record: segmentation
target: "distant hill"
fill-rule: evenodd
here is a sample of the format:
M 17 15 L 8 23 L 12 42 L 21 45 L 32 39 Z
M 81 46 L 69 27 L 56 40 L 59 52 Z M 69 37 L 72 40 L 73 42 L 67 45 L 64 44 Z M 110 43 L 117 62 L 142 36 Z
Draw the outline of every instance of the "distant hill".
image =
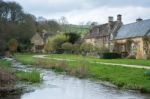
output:
M 68 24 L 70 25 L 66 25 L 64 31 L 67 32 L 72 32 L 80 34 L 82 38 L 86 33 L 90 32 L 89 31 L 89 26 L 87 25 L 76 25 Z

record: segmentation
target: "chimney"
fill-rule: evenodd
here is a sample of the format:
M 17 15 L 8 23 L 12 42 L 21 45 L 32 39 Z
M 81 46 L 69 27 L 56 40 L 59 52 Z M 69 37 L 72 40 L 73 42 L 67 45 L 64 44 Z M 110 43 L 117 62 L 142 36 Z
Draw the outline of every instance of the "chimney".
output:
M 144 19 L 139 18 L 135 20 L 137 21 L 135 22 L 139 22 L 143 20 Z
M 111 16 L 108 17 L 108 22 L 113 22 L 113 17 Z
M 123 15 L 119 14 L 117 16 L 117 21 L 120 22 L 122 21 L 122 16 Z

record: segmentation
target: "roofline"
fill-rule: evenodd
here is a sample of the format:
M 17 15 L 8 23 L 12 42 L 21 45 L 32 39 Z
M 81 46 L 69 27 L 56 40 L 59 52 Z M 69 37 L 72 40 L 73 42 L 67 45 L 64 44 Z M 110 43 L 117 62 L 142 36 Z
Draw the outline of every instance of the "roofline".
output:
M 134 22 L 122 25 L 123 26 L 129 25 L 132 24 L 139 23 L 145 21 L 150 20 L 150 19 L 147 19 L 137 22 L 136 21 Z
M 134 37 L 130 37 L 126 38 L 114 39 L 112 40 L 121 40 L 126 39 L 137 38 L 143 38 L 145 36 L 138 36 Z

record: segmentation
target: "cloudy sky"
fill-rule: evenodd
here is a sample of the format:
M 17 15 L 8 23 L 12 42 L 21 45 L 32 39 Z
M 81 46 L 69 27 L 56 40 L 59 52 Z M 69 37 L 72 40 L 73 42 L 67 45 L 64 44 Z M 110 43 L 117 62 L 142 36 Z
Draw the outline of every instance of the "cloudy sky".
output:
M 133 22 L 138 18 L 146 19 L 150 19 L 150 0 L 3 0 L 6 1 L 15 1 L 19 3 L 23 8 L 25 12 L 30 13 L 36 16 L 37 17 L 42 16 L 48 19 L 58 19 L 62 16 L 65 16 L 69 22 L 70 23 L 74 24 L 78 24 L 85 23 L 89 21 L 95 21 L 99 23 L 100 24 L 104 23 L 108 21 L 108 16 L 113 16 L 115 21 L 116 19 L 116 15 L 118 14 L 122 14 L 124 24 Z

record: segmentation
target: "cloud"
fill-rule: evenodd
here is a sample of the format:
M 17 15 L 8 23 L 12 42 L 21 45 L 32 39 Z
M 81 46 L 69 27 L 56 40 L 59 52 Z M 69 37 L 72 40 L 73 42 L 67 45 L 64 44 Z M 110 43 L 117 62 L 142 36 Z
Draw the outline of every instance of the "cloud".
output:
M 134 6 L 145 7 L 149 7 L 150 5 L 150 0 L 87 0 L 93 5 L 98 6 L 102 6 L 117 7 L 129 6 L 133 6 L 136 7 Z
M 77 13 L 79 12 L 72 12 L 72 13 L 68 15 L 68 19 L 72 19 L 73 20 L 69 20 L 73 23 L 79 22 L 77 21 L 80 20 L 84 22 L 91 21 L 96 21 L 100 23 L 101 24 L 108 22 L 108 16 L 113 16 L 115 21 L 117 17 L 116 18 L 117 14 L 122 14 L 122 18 L 124 23 L 126 24 L 131 22 L 135 22 L 136 18 L 140 17 L 145 19 L 149 18 L 148 12 L 149 14 L 150 12 L 150 8 L 136 7 L 115 7 L 111 8 L 105 7 L 100 7 L 92 10 L 88 10 L 88 12 L 86 11 L 81 11 L 82 15 L 78 15 Z
M 67 17 L 70 23 L 77 24 L 81 22 L 93 21 L 97 21 L 100 23 L 108 22 L 107 21 L 108 16 L 114 16 L 115 19 L 117 14 L 122 14 L 123 16 L 123 22 L 126 23 L 134 22 L 136 18 L 140 17 L 145 19 L 148 18 L 149 18 L 150 8 L 150 0 L 14 0 L 23 6 L 25 12 L 28 12 L 35 15 L 36 17 L 41 16 L 45 17 L 49 19 L 57 19 L 63 16 Z M 4 0 L 7 1 L 14 1 L 12 0 Z

